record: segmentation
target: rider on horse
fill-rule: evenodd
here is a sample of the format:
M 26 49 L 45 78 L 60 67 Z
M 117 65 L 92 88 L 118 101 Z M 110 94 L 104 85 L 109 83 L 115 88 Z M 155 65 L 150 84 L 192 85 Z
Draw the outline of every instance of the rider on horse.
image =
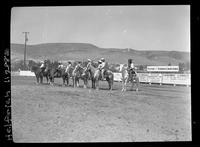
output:
M 64 67 L 64 66 L 60 61 L 58 64 L 58 69 L 63 69 Z
M 70 61 L 68 61 L 68 64 L 66 69 L 65 71 L 66 73 L 68 69 L 72 66 L 72 62 Z
M 43 72 L 45 70 L 46 66 L 46 64 L 47 60 L 41 61 L 42 64 L 41 64 L 40 68 Z
M 128 67 L 127 71 L 128 69 L 128 74 L 131 75 L 131 74 L 135 74 L 135 69 L 134 64 L 132 59 L 129 59 L 128 62 Z
M 101 58 L 101 60 L 99 60 L 99 64 L 98 69 L 100 70 L 102 79 L 104 79 L 104 76 L 107 69 L 107 61 L 106 63 L 104 58 Z
M 88 63 L 87 62 L 87 67 L 92 64 L 92 60 L 91 59 L 87 59 Z
M 79 67 L 83 68 L 81 64 L 81 61 L 78 61 L 77 66 L 76 64 L 75 68 L 76 70 L 78 66 Z

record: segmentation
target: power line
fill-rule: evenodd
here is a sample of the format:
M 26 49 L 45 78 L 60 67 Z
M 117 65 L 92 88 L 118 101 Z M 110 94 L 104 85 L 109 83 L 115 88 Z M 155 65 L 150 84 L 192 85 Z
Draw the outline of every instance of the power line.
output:
M 29 32 L 23 32 L 21 33 L 25 34 L 25 42 L 24 55 L 24 71 L 26 68 L 26 43 L 28 40 L 27 34 L 29 34 Z

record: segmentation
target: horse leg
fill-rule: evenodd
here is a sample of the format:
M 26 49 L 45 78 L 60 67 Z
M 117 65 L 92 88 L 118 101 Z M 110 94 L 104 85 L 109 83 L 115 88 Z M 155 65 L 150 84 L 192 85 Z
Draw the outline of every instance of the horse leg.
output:
M 54 77 L 52 77 L 52 83 L 54 87 Z
M 48 85 L 48 76 L 46 76 L 47 83 Z
M 114 79 L 112 77 L 111 82 L 111 90 L 113 90 Z
M 67 87 L 69 84 L 69 77 L 68 76 L 66 77 Z
M 91 81 L 91 87 L 94 88 L 94 82 L 92 78 Z
M 122 91 L 126 91 L 127 85 L 127 80 L 125 80 L 124 85 L 124 90 Z
M 93 83 L 93 88 L 96 89 L 96 82 L 94 78 Z
M 39 77 L 40 76 L 36 75 L 37 84 L 39 84 Z
M 131 82 L 131 91 L 133 91 L 134 83 L 133 79 Z
M 86 83 L 87 85 L 86 80 L 86 79 L 83 80 L 84 84 L 84 88 L 87 88 Z
M 85 86 L 86 84 L 86 88 L 88 88 L 88 80 L 86 78 L 85 82 L 86 82 Z
M 124 90 L 124 86 L 125 82 L 123 78 L 122 80 L 122 93 Z
M 64 76 L 62 77 L 63 81 L 63 87 L 65 84 L 65 77 Z
M 111 81 L 109 79 L 109 90 L 113 90 L 111 88 Z
M 40 82 L 42 85 L 43 81 L 43 76 L 40 76 Z
M 53 86 L 53 83 L 54 81 L 52 76 L 50 79 L 50 85 Z
M 72 77 L 72 83 L 73 85 L 72 86 L 74 87 L 74 77 Z
M 75 89 L 76 86 L 76 78 L 74 76 L 73 81 L 73 85 Z
M 114 79 L 113 75 L 110 79 L 111 89 L 109 90 L 113 90 Z
M 79 79 L 77 79 L 77 87 L 81 86 L 79 84 Z
M 136 86 L 136 92 L 138 92 L 139 82 L 139 78 L 137 78 L 136 83 L 137 88 Z
M 111 84 L 109 79 L 106 79 L 106 80 L 108 83 L 109 91 L 111 88 Z
M 99 90 L 99 80 L 96 80 L 96 90 Z

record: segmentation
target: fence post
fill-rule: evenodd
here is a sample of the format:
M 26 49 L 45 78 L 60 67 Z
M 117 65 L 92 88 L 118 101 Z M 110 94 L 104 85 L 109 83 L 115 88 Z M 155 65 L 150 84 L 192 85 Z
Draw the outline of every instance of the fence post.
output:
M 174 82 L 173 86 L 177 86 L 176 85 L 177 74 L 175 74 L 174 77 Z
M 160 85 L 162 85 L 162 74 L 161 73 L 159 74 L 160 80 Z
M 151 81 L 149 75 L 150 77 L 151 73 L 148 74 L 148 79 L 149 85 L 151 85 Z

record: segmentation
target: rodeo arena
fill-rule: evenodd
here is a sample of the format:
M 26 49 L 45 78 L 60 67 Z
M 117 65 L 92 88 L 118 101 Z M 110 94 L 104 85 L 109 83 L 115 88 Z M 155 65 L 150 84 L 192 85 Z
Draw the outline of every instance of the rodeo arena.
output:
M 191 141 L 191 114 L 190 73 L 179 73 L 179 66 L 148 66 L 142 71 L 138 70 L 137 63 L 134 63 L 134 59 L 127 59 L 127 63 L 114 65 L 107 62 L 105 58 L 101 58 L 97 61 L 88 58 L 84 61 L 54 61 L 47 59 L 37 62 L 30 59 L 27 63 L 28 67 L 27 70 L 21 70 L 12 73 L 11 82 L 13 136 L 14 142 L 133 142 L 166 141 Z

